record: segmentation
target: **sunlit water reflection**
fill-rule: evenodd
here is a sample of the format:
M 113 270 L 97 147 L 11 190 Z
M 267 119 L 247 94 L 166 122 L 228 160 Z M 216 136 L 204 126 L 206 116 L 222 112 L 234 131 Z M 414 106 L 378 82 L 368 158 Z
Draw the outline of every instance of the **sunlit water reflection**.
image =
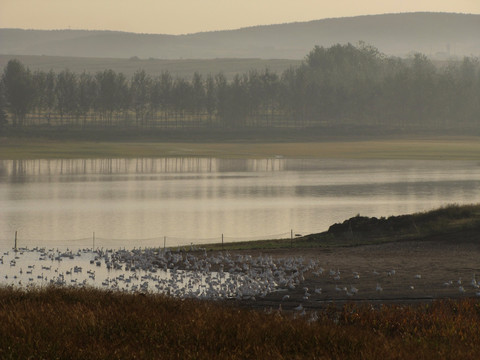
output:
M 172 246 L 213 242 L 226 241 L 239 241 L 258 238 L 289 237 L 291 232 L 304 234 L 325 231 L 332 224 L 359 214 L 367 216 L 387 216 L 427 210 L 451 203 L 472 203 L 480 201 L 480 166 L 478 162 L 456 161 L 356 160 L 270 159 L 253 160 L 198 158 L 163 158 L 159 159 L 113 159 L 0 161 L 0 247 L 4 249 L 12 248 L 17 230 L 19 246 L 132 248 L 136 246 Z

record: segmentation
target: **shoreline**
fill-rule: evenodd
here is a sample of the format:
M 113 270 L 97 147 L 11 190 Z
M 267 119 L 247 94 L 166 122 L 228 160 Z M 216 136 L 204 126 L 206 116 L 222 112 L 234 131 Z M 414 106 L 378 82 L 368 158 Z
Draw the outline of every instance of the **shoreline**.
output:
M 152 158 L 175 157 L 202 157 L 247 159 L 270 158 L 352 159 L 392 160 L 396 159 L 411 160 L 480 160 L 480 137 L 452 137 L 403 138 L 366 140 L 351 139 L 333 140 L 324 140 L 317 142 L 175 142 L 131 141 L 61 141 L 57 140 L 6 138 L 0 139 L 0 160 L 61 159 L 112 158 Z

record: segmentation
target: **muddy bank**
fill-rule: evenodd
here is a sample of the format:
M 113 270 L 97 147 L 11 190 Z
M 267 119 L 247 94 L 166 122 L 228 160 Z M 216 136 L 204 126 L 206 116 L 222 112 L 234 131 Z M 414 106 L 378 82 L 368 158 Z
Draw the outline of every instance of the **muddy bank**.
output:
M 253 301 L 242 301 L 240 305 L 254 308 L 293 309 L 301 305 L 307 309 L 315 309 L 324 308 L 332 304 L 341 305 L 347 302 L 355 302 L 377 304 L 400 303 L 415 303 L 443 299 L 480 296 L 480 290 L 476 284 L 480 277 L 480 231 L 463 231 L 455 233 L 455 238 L 447 234 L 428 237 L 421 240 L 406 241 L 350 247 L 297 249 L 256 250 L 240 251 L 255 256 L 289 257 L 290 256 L 303 257 L 307 263 L 311 258 L 323 268 L 323 273 L 312 271 L 303 274 L 305 280 L 298 286 L 271 293 L 263 298 L 257 298 Z

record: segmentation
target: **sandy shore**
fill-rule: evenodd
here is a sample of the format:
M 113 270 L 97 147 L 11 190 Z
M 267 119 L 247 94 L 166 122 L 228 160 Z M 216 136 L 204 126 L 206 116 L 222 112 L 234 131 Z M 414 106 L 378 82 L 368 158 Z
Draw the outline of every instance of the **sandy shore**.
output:
M 42 139 L 0 138 L 0 159 L 18 160 L 25 159 L 64 159 L 87 158 L 187 157 L 241 158 L 246 159 L 279 157 L 292 158 L 345 159 L 387 159 L 480 160 L 480 142 L 478 137 L 451 137 L 430 137 L 396 138 L 361 140 L 357 139 L 331 140 L 325 139 L 320 141 L 302 142 L 204 142 L 173 142 L 123 141 L 125 142 L 48 140 Z

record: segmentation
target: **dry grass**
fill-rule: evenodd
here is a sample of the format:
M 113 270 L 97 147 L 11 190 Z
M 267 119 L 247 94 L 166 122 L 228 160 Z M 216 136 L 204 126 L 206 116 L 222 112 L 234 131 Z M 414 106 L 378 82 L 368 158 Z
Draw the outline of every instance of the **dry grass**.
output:
M 166 359 L 324 359 L 332 358 L 353 359 L 416 359 L 435 358 L 478 359 L 480 355 L 480 304 L 477 300 L 443 301 L 414 306 L 385 306 L 374 309 L 370 306 L 347 305 L 340 309 L 332 307 L 318 314 L 318 320 L 309 321 L 311 314 L 295 318 L 291 313 L 265 312 L 237 308 L 228 304 L 187 300 L 178 300 L 161 296 L 130 295 L 90 289 L 79 290 L 51 288 L 27 292 L 9 289 L 0 289 L 0 357 L 4 359 L 93 359 L 159 358 Z
M 277 156 L 304 158 L 370 159 L 410 159 L 457 160 L 480 160 L 480 140 L 476 137 L 467 137 L 453 138 L 417 139 L 404 139 L 357 141 L 294 142 L 260 143 L 214 143 L 146 142 L 119 142 L 59 141 L 32 139 L 0 139 L 0 159 L 37 159 L 60 158 L 151 157 L 180 156 L 194 156 L 228 158 L 261 158 Z

